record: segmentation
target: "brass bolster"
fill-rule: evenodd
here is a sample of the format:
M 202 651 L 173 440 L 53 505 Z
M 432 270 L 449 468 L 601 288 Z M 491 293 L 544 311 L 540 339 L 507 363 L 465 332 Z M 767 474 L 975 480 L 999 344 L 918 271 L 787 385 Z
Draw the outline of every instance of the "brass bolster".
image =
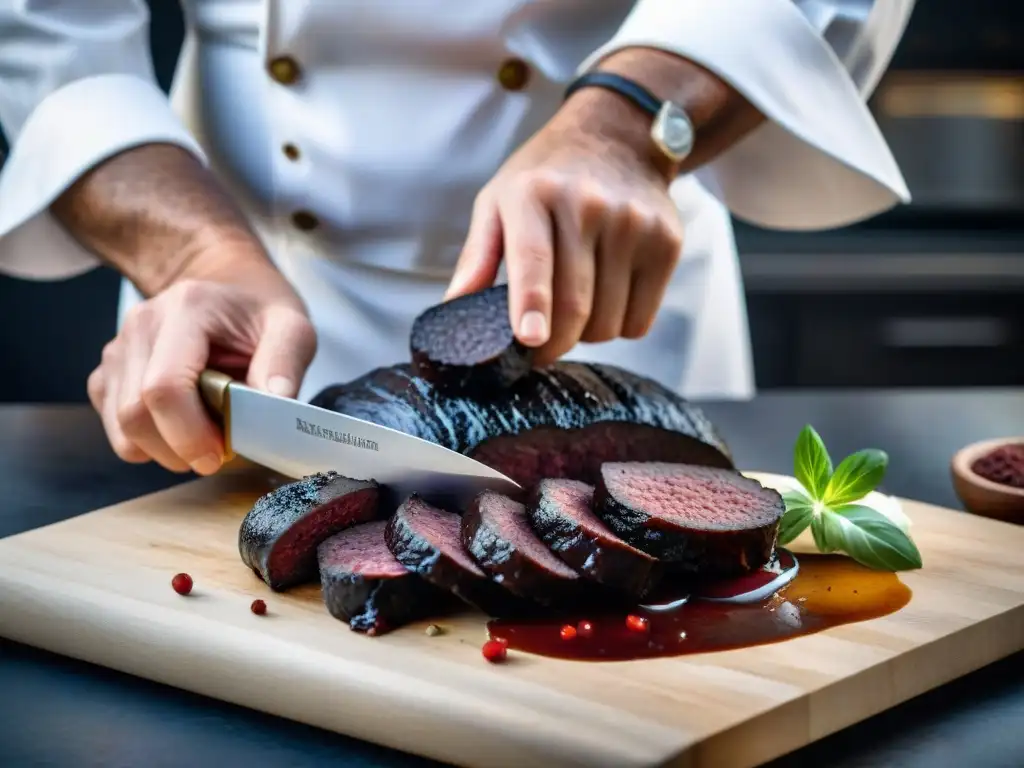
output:
M 230 430 L 231 413 L 229 387 L 234 381 L 230 376 L 214 370 L 205 370 L 200 374 L 198 386 L 201 397 L 214 421 L 222 428 L 225 451 L 225 461 L 230 461 L 234 456 L 230 441 Z
M 233 380 L 228 375 L 212 370 L 205 370 L 200 374 L 199 383 L 199 391 L 205 403 L 217 414 L 223 417 L 228 406 L 228 389 Z

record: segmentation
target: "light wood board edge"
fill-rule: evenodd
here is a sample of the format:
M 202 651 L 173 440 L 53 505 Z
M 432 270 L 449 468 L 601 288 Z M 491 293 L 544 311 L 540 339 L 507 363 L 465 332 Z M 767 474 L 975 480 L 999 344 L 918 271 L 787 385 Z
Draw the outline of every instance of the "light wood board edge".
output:
M 695 743 L 679 730 L 622 744 L 622 749 L 609 751 L 606 740 L 590 754 L 552 754 L 558 739 L 532 745 L 515 738 L 521 726 L 542 737 L 535 722 L 507 723 L 496 717 L 491 728 L 481 729 L 479 745 L 460 744 L 457 753 L 447 749 L 456 733 L 437 733 L 437 709 L 453 703 L 436 697 L 445 691 L 422 692 L 410 722 L 404 732 L 390 733 L 384 742 L 377 737 L 380 716 L 386 716 L 387 694 L 401 684 L 403 699 L 408 695 L 406 680 L 382 681 L 380 669 L 372 669 L 374 680 L 356 679 L 355 685 L 365 696 L 358 710 L 348 709 L 343 724 L 331 716 L 339 688 L 352 689 L 352 681 L 325 680 L 312 665 L 313 652 L 301 685 L 294 678 L 294 655 L 286 642 L 274 637 L 260 637 L 258 657 L 267 660 L 260 675 L 241 679 L 213 663 L 227 653 L 237 654 L 237 644 L 224 642 L 221 624 L 192 629 L 184 638 L 163 610 L 134 600 L 111 606 L 108 595 L 89 587 L 53 580 L 46 586 L 44 574 L 0 570 L 0 614 L 27 617 L 17 627 L 5 627 L 2 634 L 20 642 L 225 701 L 446 762 L 485 768 L 508 765 L 595 766 L 671 765 L 718 768 L 750 766 L 789 752 L 1024 648 L 1024 612 L 1021 605 L 933 641 L 915 651 L 915 666 L 924 665 L 930 673 L 917 681 L 899 673 L 898 657 L 880 662 L 847 679 L 836 681 Z M 108 630 L 89 618 L 102 607 L 144 632 L 137 637 L 151 654 L 159 653 L 163 661 L 156 672 L 119 651 Z M 178 495 L 200 479 L 104 508 L 109 509 L 169 494 Z M 283 686 L 301 690 L 306 704 L 298 715 L 281 696 Z M 205 649 L 201 675 L 194 674 L 198 658 L 188 650 L 188 645 Z M 667 741 L 675 741 L 680 748 L 674 755 L 663 752 Z M 829 704 L 839 701 L 841 716 L 829 717 Z M 978 520 L 984 526 L 1014 525 L 991 520 Z M 16 535 L 0 542 L 6 546 L 15 544 Z M 74 641 L 68 630 L 69 621 L 75 622 Z M 148 611 L 145 622 L 138 622 L 139 611 Z M 957 646 L 964 637 L 969 653 Z M 281 687 L 267 682 L 279 677 Z M 422 740 L 428 728 L 431 738 Z
M 562 726 L 555 719 L 517 707 L 504 707 L 500 698 L 482 709 L 477 698 L 453 699 L 447 687 L 423 681 L 410 688 L 409 676 L 354 662 L 338 674 L 337 659 L 304 647 L 298 656 L 293 645 L 271 634 L 255 633 L 143 601 L 124 598 L 36 571 L 7 568 L 0 570 L 0 615 L 18 615 L 21 623 L 3 628 L 3 635 L 18 642 L 209 697 L 411 753 L 469 768 L 510 768 L 535 765 L 556 768 L 639 768 L 664 762 L 666 741 L 685 741 L 685 733 L 638 720 L 636 737 L 611 746 L 594 724 L 593 751 L 564 751 L 568 745 L 557 737 Z M 394 699 L 403 699 L 402 728 L 380 726 L 392 716 Z M 254 660 L 249 674 L 238 674 L 238 664 L 221 663 L 241 653 Z M 467 745 L 463 723 L 473 723 L 480 740 Z M 439 726 L 438 712 L 450 711 L 450 727 Z M 536 741 L 521 740 L 522 732 L 537 736 Z M 126 652 L 126 642 L 145 653 Z M 631 716 L 619 711 L 609 714 L 619 719 Z

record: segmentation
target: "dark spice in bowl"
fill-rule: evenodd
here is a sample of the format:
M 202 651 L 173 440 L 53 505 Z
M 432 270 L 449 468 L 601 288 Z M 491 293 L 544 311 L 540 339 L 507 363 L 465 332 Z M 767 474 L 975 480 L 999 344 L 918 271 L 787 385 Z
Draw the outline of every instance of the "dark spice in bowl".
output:
M 1015 488 L 1024 488 L 1024 443 L 1016 443 L 999 446 L 972 462 L 971 469 L 974 473 L 992 482 Z

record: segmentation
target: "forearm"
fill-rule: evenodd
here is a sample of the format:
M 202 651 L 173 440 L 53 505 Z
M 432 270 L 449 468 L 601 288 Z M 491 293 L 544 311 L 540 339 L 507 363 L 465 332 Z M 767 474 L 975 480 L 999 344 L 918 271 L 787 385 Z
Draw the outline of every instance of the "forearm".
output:
M 149 144 L 119 154 L 86 173 L 51 205 L 51 212 L 73 237 L 131 280 L 145 296 L 154 295 L 182 277 L 211 279 L 244 266 L 261 271 L 273 268 L 239 209 L 221 188 L 212 174 L 189 152 L 170 144 Z M 230 268 L 215 256 L 218 252 L 231 252 Z
M 602 61 L 595 69 L 620 75 L 636 81 L 661 99 L 674 101 L 682 106 L 690 117 L 695 129 L 694 149 L 680 166 L 671 170 L 677 174 L 689 173 L 713 160 L 744 137 L 764 121 L 765 117 L 736 90 L 710 71 L 675 54 L 659 49 L 632 47 L 618 51 Z M 570 112 L 573 122 L 591 127 L 646 159 L 651 157 L 650 118 L 623 97 L 598 88 L 586 88 L 576 92 L 562 109 Z

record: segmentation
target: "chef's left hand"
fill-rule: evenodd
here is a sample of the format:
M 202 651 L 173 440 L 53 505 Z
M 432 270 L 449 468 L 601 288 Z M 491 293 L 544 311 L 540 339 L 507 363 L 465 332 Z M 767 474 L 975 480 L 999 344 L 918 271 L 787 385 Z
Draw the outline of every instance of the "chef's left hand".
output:
M 595 342 L 643 336 L 651 326 L 680 253 L 683 232 L 677 210 L 668 193 L 668 176 L 657 169 L 647 154 L 649 119 L 622 103 L 620 97 L 593 88 L 577 91 L 553 119 L 510 157 L 476 198 L 468 235 L 447 295 L 448 299 L 493 285 L 503 257 L 509 284 L 510 320 L 521 343 L 538 348 L 536 364 L 545 365 L 569 351 L 578 341 Z

